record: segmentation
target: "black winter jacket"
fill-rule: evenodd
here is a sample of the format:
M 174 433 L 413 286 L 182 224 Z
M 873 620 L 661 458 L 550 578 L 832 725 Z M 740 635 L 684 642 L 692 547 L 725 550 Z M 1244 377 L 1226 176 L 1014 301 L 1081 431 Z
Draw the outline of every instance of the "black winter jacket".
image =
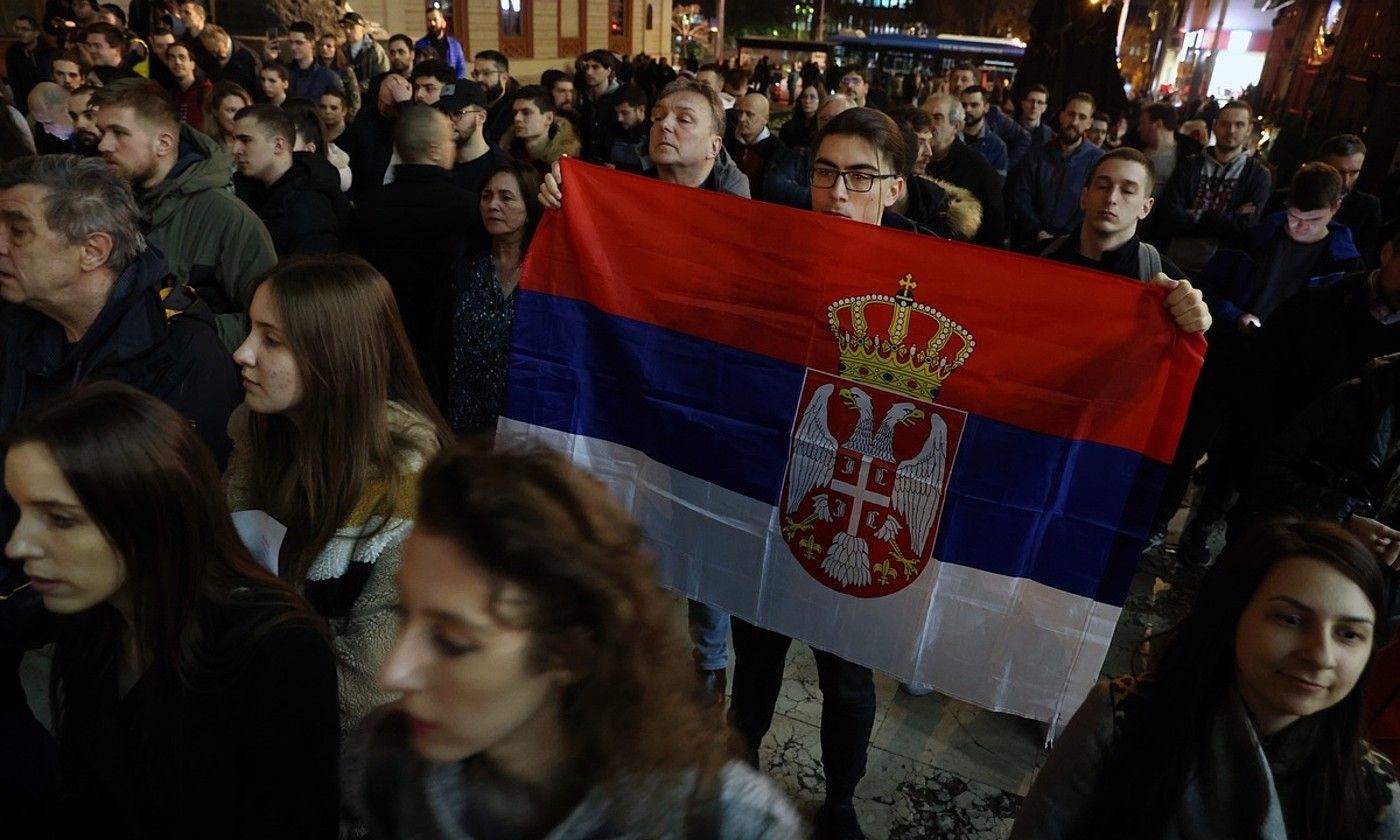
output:
M 267 228 L 279 258 L 300 254 L 324 254 L 342 252 L 352 216 L 350 203 L 341 192 L 338 171 L 325 159 L 313 153 L 296 152 L 290 169 L 272 185 L 265 185 L 241 174 L 235 176 L 234 182 L 239 197 L 252 208 Z

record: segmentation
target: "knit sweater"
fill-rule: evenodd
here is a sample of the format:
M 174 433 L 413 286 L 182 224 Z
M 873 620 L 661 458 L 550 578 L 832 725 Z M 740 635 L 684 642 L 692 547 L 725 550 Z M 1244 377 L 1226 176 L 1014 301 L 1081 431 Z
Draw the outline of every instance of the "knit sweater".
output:
M 302 593 L 331 628 L 337 661 L 342 733 L 350 731 L 370 710 L 394 698 L 377 687 L 375 677 L 395 638 L 396 622 L 392 609 L 399 599 L 395 580 L 401 557 L 402 544 L 411 529 L 417 504 L 416 489 L 401 494 L 390 517 L 371 515 L 371 509 L 383 490 L 382 482 L 369 481 L 356 507 L 309 567 Z M 251 489 L 250 436 L 247 404 L 236 409 L 230 419 L 229 434 L 235 445 L 225 480 L 231 510 L 261 509 Z M 415 446 L 400 453 L 400 468 L 403 475 L 417 475 L 436 449 L 436 438 L 430 423 L 407 407 L 390 401 L 387 412 L 391 430 L 406 434 Z

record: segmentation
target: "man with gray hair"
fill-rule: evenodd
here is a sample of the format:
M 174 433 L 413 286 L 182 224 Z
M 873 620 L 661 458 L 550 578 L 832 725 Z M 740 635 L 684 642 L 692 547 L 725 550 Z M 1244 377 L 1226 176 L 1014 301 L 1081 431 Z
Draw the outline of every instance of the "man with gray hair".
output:
M 1001 177 L 987 160 L 965 144 L 961 138 L 965 120 L 965 111 L 958 97 L 943 92 L 929 96 L 922 107 L 932 119 L 931 157 L 925 168 L 925 175 L 971 191 L 982 205 L 982 223 L 973 242 L 991 247 L 1004 248 L 1006 230 L 1005 207 Z
M 222 465 L 232 447 L 225 432 L 229 415 L 243 397 L 236 366 L 220 341 L 211 310 L 186 286 L 177 287 L 161 298 L 169 272 L 164 255 L 146 242 L 139 225 L 139 213 L 131 187 L 96 159 L 57 155 L 22 158 L 0 167 L 0 301 L 10 305 L 0 308 L 0 432 L 9 427 L 23 410 L 88 380 L 116 378 L 167 402 L 189 421 Z
M 725 153 L 723 146 L 726 118 L 722 101 L 716 91 L 693 80 L 679 78 L 662 89 L 653 108 L 648 153 L 656 167 L 643 173 L 662 181 L 750 198 L 748 179 Z M 721 705 L 724 701 L 728 655 L 729 615 L 714 607 L 695 601 L 690 601 L 690 622 L 696 666 L 707 689 Z M 555 161 L 540 188 L 539 199 L 546 208 L 560 208 L 563 198 L 559 164 Z

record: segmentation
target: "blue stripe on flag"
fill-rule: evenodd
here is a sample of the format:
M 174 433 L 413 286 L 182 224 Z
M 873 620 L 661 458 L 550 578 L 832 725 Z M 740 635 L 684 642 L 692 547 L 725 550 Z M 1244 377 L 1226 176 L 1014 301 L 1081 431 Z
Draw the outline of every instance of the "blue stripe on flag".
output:
M 783 482 L 790 435 L 805 372 L 802 367 L 637 321 L 611 316 L 580 300 L 520 291 L 504 416 L 529 424 L 624 445 L 674 469 L 767 504 L 777 504 Z M 1013 577 L 1030 579 L 1105 603 L 1123 603 L 1166 474 L 1166 466 L 1127 449 L 1051 436 L 970 414 L 956 453 L 951 490 L 944 503 L 935 555 L 941 560 Z

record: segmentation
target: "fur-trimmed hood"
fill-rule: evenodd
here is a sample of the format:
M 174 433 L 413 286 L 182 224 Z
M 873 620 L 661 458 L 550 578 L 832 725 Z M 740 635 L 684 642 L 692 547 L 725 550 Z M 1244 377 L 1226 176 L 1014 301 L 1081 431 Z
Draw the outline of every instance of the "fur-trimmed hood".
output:
M 983 217 L 982 204 L 970 190 L 940 179 L 932 178 L 933 182 L 943 189 L 947 196 L 946 221 L 954 233 L 967 240 L 973 239 L 979 231 Z
M 582 142 L 569 120 L 561 117 L 557 117 L 551 130 L 551 135 L 545 148 L 544 164 L 548 165 L 555 162 L 564 156 L 579 158 L 582 147 Z M 525 159 L 523 144 L 517 146 L 513 125 L 502 136 L 500 147 L 516 158 Z

